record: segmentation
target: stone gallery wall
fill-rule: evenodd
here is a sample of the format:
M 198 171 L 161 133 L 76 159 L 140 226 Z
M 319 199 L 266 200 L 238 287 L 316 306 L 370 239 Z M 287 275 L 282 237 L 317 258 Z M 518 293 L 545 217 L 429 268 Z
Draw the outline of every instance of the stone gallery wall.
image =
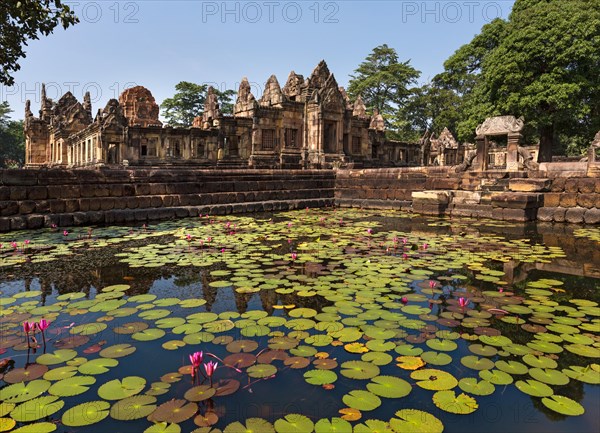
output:
M 0 231 L 57 226 L 134 223 L 207 214 L 221 214 L 283 210 L 330 205 L 353 207 L 399 209 L 427 215 L 486 218 L 510 221 L 534 221 L 600 224 L 600 178 L 589 177 L 579 172 L 511 172 L 497 171 L 456 173 L 447 167 L 412 167 L 402 168 L 351 170 L 215 170 L 180 169 L 30 170 L 0 170 Z
M 0 231 L 41 228 L 55 224 L 60 227 L 94 224 L 141 223 L 155 220 L 212 214 L 254 212 L 325 206 L 333 204 L 335 172 L 328 170 L 317 171 L 271 170 L 199 170 L 172 169 L 152 170 L 139 169 L 119 170 L 70 170 L 52 169 L 48 170 L 0 170 Z

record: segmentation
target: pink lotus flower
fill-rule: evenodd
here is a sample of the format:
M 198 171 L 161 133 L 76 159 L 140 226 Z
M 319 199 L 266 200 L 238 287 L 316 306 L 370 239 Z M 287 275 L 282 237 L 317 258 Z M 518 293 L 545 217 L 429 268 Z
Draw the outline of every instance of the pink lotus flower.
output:
M 368 230 L 367 228 L 367 232 L 370 236 L 372 234 L 372 230 L 370 227 Z
M 463 308 L 467 306 L 469 302 L 466 298 L 462 297 L 461 296 L 458 300 L 458 303 L 461 308 Z
M 18 247 L 18 246 L 17 242 L 13 241 L 12 243 L 11 241 L 11 247 L 13 247 L 15 249 L 19 248 Z
M 407 238 L 403 238 L 402 241 L 402 242 L 405 246 L 407 243 Z
M 42 318 L 37 324 L 37 327 L 43 332 L 49 327 L 51 322 L 49 322 L 45 319 Z
M 422 246 L 425 251 L 428 247 L 428 244 L 426 243 L 425 242 Z
M 26 245 L 29 245 L 30 244 L 30 240 L 28 239 L 24 241 L 25 246 Z
M 192 239 L 192 236 L 190 234 L 186 234 L 186 239 L 189 243 Z
M 291 260 L 296 260 L 297 258 L 297 253 L 293 252 L 292 254 L 291 252 Z
M 208 236 L 210 237 L 207 237 L 207 241 L 209 244 L 212 240 L 212 237 Z
M 401 300 L 402 304 L 406 305 L 409 302 L 407 297 L 402 297 Z
M 218 363 L 216 362 L 211 361 L 207 363 L 204 363 L 204 368 L 208 377 L 212 377 L 217 367 Z
M 23 323 L 23 328 L 25 333 L 28 334 L 35 329 L 35 324 L 34 322 L 30 322 L 26 321 L 24 322 Z
M 225 252 L 225 248 L 222 248 L 221 251 L 221 253 L 224 253 Z
M 498 289 L 499 293 L 503 293 L 504 289 L 501 287 Z
M 408 255 L 404 253 L 402 256 L 403 259 L 406 260 L 408 259 Z
M 200 352 L 196 352 L 190 355 L 189 356 L 191 362 L 194 368 L 194 369 L 198 369 L 202 363 L 203 359 L 203 353 L 201 350 Z
M 288 228 L 291 228 L 293 225 L 290 221 L 287 225 Z
M 429 287 L 433 289 L 434 288 L 436 287 L 437 283 L 435 281 L 431 280 L 429 282 Z
M 65 237 L 69 235 L 69 232 L 66 230 L 63 231 L 63 236 L 65 236 Z
M 57 225 L 55 224 L 51 224 L 51 228 L 54 229 L 58 228 L 57 227 Z

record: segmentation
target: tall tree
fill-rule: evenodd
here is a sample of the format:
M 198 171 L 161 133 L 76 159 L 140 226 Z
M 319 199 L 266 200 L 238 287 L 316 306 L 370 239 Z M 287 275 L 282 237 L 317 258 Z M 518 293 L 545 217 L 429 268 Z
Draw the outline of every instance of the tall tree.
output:
M 383 44 L 375 48 L 357 68 L 349 81 L 348 92 L 351 98 L 355 99 L 360 95 L 369 111 L 377 110 L 387 119 L 388 125 L 392 125 L 390 119 L 397 119 L 398 109 L 405 103 L 412 92 L 412 88 L 416 83 L 420 73 L 410 65 L 410 60 L 400 63 L 395 49 Z
M 558 132 L 574 133 L 585 132 L 591 140 L 594 131 L 600 128 L 600 9 L 596 0 L 518 0 L 509 18 L 507 35 L 485 60 L 483 67 L 483 78 L 491 103 L 501 110 L 523 117 L 537 129 L 540 144 L 539 161 L 550 161 L 554 148 L 559 146 Z
M 170 125 L 180 127 L 189 127 L 192 125 L 194 118 L 201 115 L 204 108 L 208 86 L 204 84 L 198 84 L 182 81 L 175 86 L 176 94 L 171 98 L 165 99 L 161 105 L 163 111 L 163 115 Z M 231 114 L 233 109 L 232 98 L 236 91 L 230 90 L 221 91 L 214 89 L 220 102 L 221 111 L 225 114 Z
M 12 111 L 9 106 L 8 102 L 0 103 L 0 167 L 17 167 L 23 165 L 25 158 L 25 142 L 23 132 L 23 120 L 17 121 L 10 120 L 8 116 Z
M 12 74 L 20 69 L 19 60 L 25 57 L 24 47 L 29 40 L 39 39 L 40 34 L 46 36 L 52 33 L 57 26 L 61 25 L 65 29 L 77 23 L 78 19 L 70 8 L 59 0 L 10 0 L 0 2 L 0 52 L 0 84 L 13 85 L 14 81 Z

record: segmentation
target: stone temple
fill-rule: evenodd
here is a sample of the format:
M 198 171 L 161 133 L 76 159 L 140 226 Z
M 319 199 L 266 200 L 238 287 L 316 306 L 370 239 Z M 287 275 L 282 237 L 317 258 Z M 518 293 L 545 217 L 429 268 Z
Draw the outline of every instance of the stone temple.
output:
M 69 91 L 56 102 L 48 99 L 42 86 L 40 117 L 34 117 L 28 101 L 25 107 L 26 166 L 90 167 L 110 165 L 155 166 L 175 165 L 274 168 L 328 168 L 349 165 L 357 167 L 393 165 L 418 165 L 420 157 L 419 145 L 386 140 L 384 120 L 380 114 L 368 115 L 360 96 L 353 104 L 322 60 L 307 79 L 292 71 L 282 88 L 274 75 L 267 80 L 263 95 L 258 99 L 252 94 L 249 82 L 245 77 L 240 84 L 232 116 L 221 113 L 216 94 L 209 88 L 202 115 L 195 118 L 190 128 L 174 128 L 163 124 L 159 119 L 159 107 L 150 91 L 140 86 L 125 90 L 117 100 L 112 98 L 94 117 L 89 92 L 80 103 Z

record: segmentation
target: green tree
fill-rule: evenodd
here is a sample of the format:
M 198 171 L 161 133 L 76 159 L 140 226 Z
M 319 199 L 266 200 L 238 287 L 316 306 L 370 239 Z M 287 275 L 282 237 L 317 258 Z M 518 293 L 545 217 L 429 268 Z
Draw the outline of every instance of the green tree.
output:
M 360 95 L 369 111 L 378 110 L 384 117 L 390 126 L 397 130 L 402 129 L 406 119 L 398 118 L 398 110 L 408 99 L 412 92 L 420 73 L 410 65 L 410 60 L 400 63 L 395 49 L 388 47 L 386 43 L 375 48 L 358 67 L 350 77 L 348 89 L 349 96 L 354 100 Z
M 14 81 L 12 74 L 20 69 L 19 60 L 25 57 L 24 47 L 29 40 L 39 39 L 40 34 L 46 36 L 52 33 L 57 26 L 61 25 L 65 29 L 77 23 L 78 19 L 70 8 L 59 0 L 10 0 L 0 2 L 0 52 L 0 84 L 13 85 Z
M 507 35 L 496 48 L 486 57 L 483 67 L 483 81 L 491 103 L 499 110 L 524 117 L 537 130 L 540 146 L 539 161 L 550 161 L 554 150 L 561 146 L 558 140 L 559 132 L 570 136 L 582 133 L 592 139 L 594 131 L 600 128 L 600 36 L 600 9 L 596 0 L 518 0 L 509 18 Z
M 12 111 L 9 106 L 8 102 L 0 103 L 0 168 L 20 166 L 24 163 L 25 157 L 25 141 L 23 131 L 23 120 L 16 121 L 10 120 L 8 116 Z
M 204 108 L 208 86 L 204 84 L 199 84 L 183 81 L 175 86 L 176 94 L 171 98 L 165 99 L 161 105 L 163 111 L 163 115 L 170 125 L 180 127 L 189 127 L 192 125 L 194 118 L 201 115 Z M 214 89 L 220 102 L 220 109 L 225 114 L 231 114 L 233 110 L 232 97 L 236 93 L 232 90 L 221 91 Z

